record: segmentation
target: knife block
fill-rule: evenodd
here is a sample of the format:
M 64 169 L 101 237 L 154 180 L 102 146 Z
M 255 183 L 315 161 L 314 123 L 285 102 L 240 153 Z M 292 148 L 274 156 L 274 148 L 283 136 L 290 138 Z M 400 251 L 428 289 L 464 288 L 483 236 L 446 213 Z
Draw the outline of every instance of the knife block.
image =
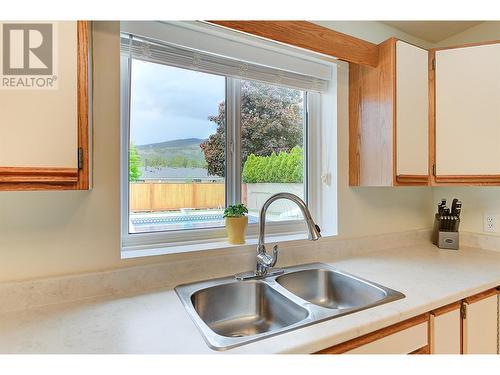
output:
M 458 250 L 459 246 L 459 233 L 458 231 L 454 232 L 447 232 L 439 231 L 438 236 L 438 247 L 442 249 L 447 249 Z
M 440 215 L 436 213 L 434 223 L 432 235 L 431 237 L 432 243 L 442 249 L 449 249 L 458 250 L 459 246 L 459 231 L 440 231 L 441 224 Z M 458 219 L 458 226 L 460 222 Z

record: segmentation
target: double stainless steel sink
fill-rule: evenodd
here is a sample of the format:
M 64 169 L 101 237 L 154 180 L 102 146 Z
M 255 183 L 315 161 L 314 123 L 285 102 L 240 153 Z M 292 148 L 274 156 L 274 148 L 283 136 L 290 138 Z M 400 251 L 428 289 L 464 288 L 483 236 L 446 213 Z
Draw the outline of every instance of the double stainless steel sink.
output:
M 400 299 L 405 297 L 402 293 L 338 270 L 321 262 L 303 265 L 285 268 L 283 274 L 259 280 L 238 281 L 231 277 L 210 280 L 177 286 L 175 290 L 209 346 L 217 350 L 223 350 L 316 323 Z

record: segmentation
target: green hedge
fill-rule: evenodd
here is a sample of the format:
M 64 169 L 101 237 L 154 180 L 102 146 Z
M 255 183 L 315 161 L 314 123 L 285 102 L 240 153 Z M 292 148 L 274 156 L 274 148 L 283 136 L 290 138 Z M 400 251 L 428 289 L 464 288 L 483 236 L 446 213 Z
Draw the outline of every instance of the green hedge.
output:
M 285 152 L 273 153 L 269 156 L 258 156 L 250 154 L 244 164 L 243 169 L 243 183 L 303 183 L 303 149 L 296 145 L 289 153 Z

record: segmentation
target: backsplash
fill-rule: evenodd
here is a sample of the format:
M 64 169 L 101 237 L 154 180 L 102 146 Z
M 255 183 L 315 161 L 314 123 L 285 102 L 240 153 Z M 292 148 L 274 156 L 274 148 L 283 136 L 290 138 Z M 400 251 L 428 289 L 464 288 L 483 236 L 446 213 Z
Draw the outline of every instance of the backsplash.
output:
M 483 249 L 483 250 L 498 251 L 500 252 L 500 236 L 496 235 L 493 235 L 477 233 L 466 232 L 464 233 L 460 233 L 460 239 L 461 243 L 460 246 L 467 247 L 471 247 Z

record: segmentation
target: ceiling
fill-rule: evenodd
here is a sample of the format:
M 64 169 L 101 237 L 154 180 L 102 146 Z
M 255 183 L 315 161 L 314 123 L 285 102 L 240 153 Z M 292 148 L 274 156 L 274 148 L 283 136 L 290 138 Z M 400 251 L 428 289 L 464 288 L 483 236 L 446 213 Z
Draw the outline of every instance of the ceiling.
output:
M 387 25 L 396 28 L 413 36 L 432 43 L 435 43 L 461 32 L 482 22 L 480 21 L 381 21 Z

